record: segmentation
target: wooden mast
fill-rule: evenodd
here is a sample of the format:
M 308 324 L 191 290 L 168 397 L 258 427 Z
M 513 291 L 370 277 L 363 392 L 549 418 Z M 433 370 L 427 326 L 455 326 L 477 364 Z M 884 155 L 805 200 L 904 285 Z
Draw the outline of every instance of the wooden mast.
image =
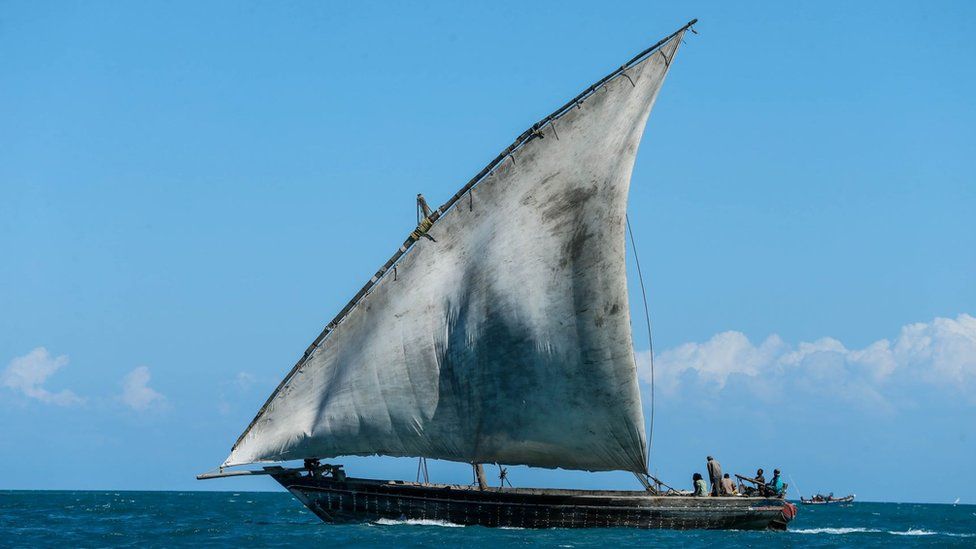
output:
M 472 465 L 477 481 L 480 490 L 484 490 L 488 487 L 482 463 L 474 463 Z

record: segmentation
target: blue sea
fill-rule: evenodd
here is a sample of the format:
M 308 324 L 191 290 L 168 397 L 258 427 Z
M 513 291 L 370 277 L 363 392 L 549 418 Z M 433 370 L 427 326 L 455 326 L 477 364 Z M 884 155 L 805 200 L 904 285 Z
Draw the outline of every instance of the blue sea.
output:
M 140 492 L 0 491 L 0 546 L 7 547 L 267 547 L 463 547 L 467 549 L 503 547 L 546 547 L 569 548 L 675 545 L 686 547 L 711 547 L 716 545 L 826 547 L 949 546 L 976 547 L 976 506 L 897 503 L 857 503 L 847 506 L 803 506 L 788 532 L 689 531 L 642 531 L 626 529 L 554 530 L 495 529 L 444 524 L 389 521 L 373 524 L 335 526 L 322 523 L 288 493 L 242 492 Z

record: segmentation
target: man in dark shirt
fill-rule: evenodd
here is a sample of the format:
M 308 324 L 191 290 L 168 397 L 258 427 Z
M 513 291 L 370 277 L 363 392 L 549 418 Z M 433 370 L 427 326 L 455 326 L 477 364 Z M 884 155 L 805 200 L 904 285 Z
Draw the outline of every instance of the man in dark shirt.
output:
M 749 486 L 746 491 L 747 495 L 760 496 L 766 496 L 766 490 L 764 472 L 763 468 L 758 468 L 753 480 L 755 481 L 755 486 Z

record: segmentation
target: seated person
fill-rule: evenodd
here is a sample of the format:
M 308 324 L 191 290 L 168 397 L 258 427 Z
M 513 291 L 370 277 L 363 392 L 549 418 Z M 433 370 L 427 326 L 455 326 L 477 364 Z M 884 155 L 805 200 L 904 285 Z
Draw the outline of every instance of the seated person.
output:
M 694 491 L 692 495 L 698 497 L 703 497 L 708 495 L 707 487 L 703 478 L 700 473 L 694 473 L 693 477 L 693 481 Z
M 736 494 L 736 488 L 728 473 L 725 473 L 720 483 L 720 489 L 721 495 L 725 495 L 727 496 Z
M 760 467 L 756 473 L 755 477 L 752 480 L 745 477 L 741 477 L 747 481 L 754 482 L 754 485 L 749 485 L 742 483 L 741 491 L 744 495 L 751 496 L 760 496 L 765 494 L 765 483 L 764 470 Z
M 765 495 L 772 496 L 782 496 L 785 488 L 785 486 L 780 476 L 780 471 L 775 468 L 773 477 L 770 482 L 765 485 L 766 488 Z

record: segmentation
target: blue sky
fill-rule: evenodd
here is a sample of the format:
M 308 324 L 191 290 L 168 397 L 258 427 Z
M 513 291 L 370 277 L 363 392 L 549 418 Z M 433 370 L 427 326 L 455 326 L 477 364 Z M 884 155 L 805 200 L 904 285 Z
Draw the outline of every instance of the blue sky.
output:
M 976 108 L 973 104 L 976 6 L 967 2 L 804 3 L 800 4 L 700 2 L 408 4 L 352 3 L 62 3 L 2 2 L 0 21 L 0 471 L 0 488 L 149 489 L 275 489 L 268 479 L 199 483 L 191 477 L 218 464 L 255 411 L 312 339 L 413 228 L 416 192 L 440 204 L 527 127 L 638 51 L 696 16 L 700 35 L 688 36 L 649 122 L 634 173 L 630 212 L 650 293 L 659 384 L 652 468 L 666 480 L 683 485 L 711 453 L 736 472 L 779 466 L 805 491 L 857 492 L 865 500 L 969 501 L 961 467 L 976 454 L 976 260 Z M 517 469 L 510 476 L 517 485 L 634 486 L 627 475 Z M 413 460 L 346 459 L 355 474 L 412 478 Z M 468 481 L 465 466 L 432 464 L 435 480 Z M 643 364 L 648 342 L 635 340 Z M 633 293 L 632 309 L 639 322 L 639 294 Z

